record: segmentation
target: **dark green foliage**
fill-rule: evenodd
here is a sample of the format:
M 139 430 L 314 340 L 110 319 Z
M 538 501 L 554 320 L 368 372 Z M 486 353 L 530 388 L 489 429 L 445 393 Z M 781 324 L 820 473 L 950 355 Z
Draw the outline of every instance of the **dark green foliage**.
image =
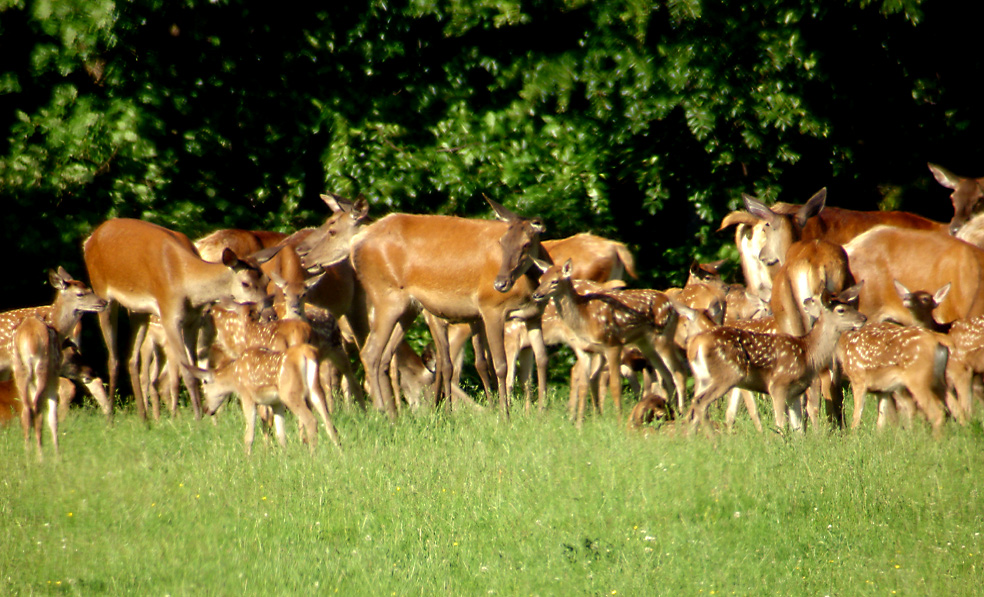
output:
M 981 67 L 980 51 L 960 35 L 958 22 L 972 22 L 983 9 L 951 0 L 924 5 L 918 0 L 834 3 L 810 0 L 727 3 L 712 1 L 452 1 L 283 3 L 230 1 L 0 0 L 0 194 L 7 209 L 3 247 L 32 274 L 5 283 L 4 307 L 46 300 L 42 270 L 58 263 L 83 276 L 79 245 L 91 228 L 110 216 L 145 218 L 196 236 L 221 226 L 289 230 L 319 222 L 325 209 L 316 196 L 326 190 L 369 197 L 376 215 L 392 210 L 484 216 L 483 192 L 526 214 L 542 215 L 553 238 L 587 230 L 625 240 L 636 250 L 646 285 L 681 283 L 689 260 L 729 254 L 730 235 L 713 231 L 744 192 L 796 202 L 827 185 L 832 205 L 873 209 L 882 204 L 948 220 L 947 193 L 933 183 L 923 163 L 934 160 L 967 175 L 978 175 L 981 161 L 973 110 Z

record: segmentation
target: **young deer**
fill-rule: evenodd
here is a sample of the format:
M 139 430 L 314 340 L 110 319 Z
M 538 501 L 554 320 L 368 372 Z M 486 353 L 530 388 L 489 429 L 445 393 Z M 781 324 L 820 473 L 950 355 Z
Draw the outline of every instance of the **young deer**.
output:
M 905 306 L 919 326 L 947 335 L 951 345 L 950 358 L 947 367 L 947 381 L 957 398 L 947 395 L 947 405 L 954 417 L 962 423 L 971 418 L 973 407 L 973 380 L 975 376 L 984 373 L 984 316 L 962 319 L 947 323 L 938 323 L 933 314 L 950 292 L 952 286 L 948 283 L 933 293 L 924 290 L 910 291 L 896 279 L 895 287 Z
M 819 372 L 831 364 L 837 340 L 843 331 L 861 328 L 866 318 L 846 303 L 856 298 L 862 285 L 856 285 L 845 290 L 828 303 L 819 305 L 813 299 L 809 300 L 811 307 L 819 311 L 817 322 L 809 333 L 800 337 L 783 334 L 768 335 L 723 326 L 697 335 L 688 346 L 688 356 L 695 380 L 695 396 L 686 417 L 694 430 L 705 421 L 708 406 L 734 387 L 769 393 L 773 400 L 776 424 L 780 431 L 786 427 L 788 407 L 794 415 L 793 428 L 801 428 L 802 421 L 798 398 L 805 392 Z
M 13 378 L 20 392 L 22 407 L 20 415 L 26 449 L 30 451 L 30 429 L 34 428 L 38 456 L 42 455 L 41 410 L 47 404 L 47 422 L 56 456 L 58 452 L 58 427 L 59 375 L 62 365 L 62 345 L 74 330 L 84 312 L 102 312 L 107 308 L 107 302 L 97 296 L 84 284 L 71 278 L 60 266 L 57 271 L 49 271 L 49 281 L 58 292 L 58 299 L 44 318 L 34 315 L 25 316 L 14 329 L 11 339 Z M 60 300 L 64 296 L 72 296 L 70 300 Z
M 851 386 L 854 399 L 853 429 L 859 427 L 867 391 L 885 395 L 907 392 L 930 421 L 935 434 L 939 436 L 945 417 L 944 403 L 946 387 L 944 378 L 949 354 L 946 338 L 932 331 L 912 326 L 903 326 L 886 322 L 868 324 L 859 330 L 847 332 L 839 339 L 836 351 L 836 358 Z
M 579 385 L 576 424 L 582 425 L 588 390 L 588 374 L 591 369 L 591 354 L 603 354 L 608 362 L 610 390 L 617 410 L 621 414 L 621 390 L 620 357 L 622 347 L 628 344 L 637 345 L 654 364 L 663 362 L 657 351 L 654 341 L 657 323 L 652 315 L 656 307 L 645 296 L 628 294 L 626 290 L 607 293 L 578 293 L 571 278 L 574 267 L 570 259 L 563 264 L 546 266 L 538 287 L 532 294 L 534 300 L 552 299 L 560 317 L 571 331 L 571 345 L 578 357 Z M 667 298 L 663 295 L 664 310 L 672 311 Z
M 317 423 L 307 404 L 308 400 L 314 405 L 332 441 L 340 448 L 337 431 L 326 408 L 326 401 L 320 385 L 317 349 L 308 344 L 298 344 L 280 352 L 261 347 L 253 347 L 246 350 L 237 358 L 214 370 L 206 370 L 188 366 L 190 373 L 203 381 L 207 414 L 214 414 L 229 394 L 239 394 L 246 422 L 245 445 L 247 454 L 251 453 L 255 432 L 255 424 L 258 405 L 270 406 L 273 410 L 276 435 L 281 446 L 286 446 L 286 434 L 284 418 L 285 407 L 296 416 L 304 432 L 305 441 L 313 452 L 317 444 Z

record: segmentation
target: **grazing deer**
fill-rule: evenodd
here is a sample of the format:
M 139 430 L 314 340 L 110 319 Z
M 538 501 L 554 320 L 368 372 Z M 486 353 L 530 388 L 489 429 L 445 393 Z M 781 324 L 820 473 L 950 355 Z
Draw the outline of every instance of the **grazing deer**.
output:
M 950 345 L 950 358 L 947 369 L 947 380 L 951 388 L 956 394 L 956 404 L 947 395 L 947 405 L 951 413 L 961 423 L 971 418 L 973 409 L 973 381 L 975 376 L 984 373 L 984 316 L 956 320 L 948 323 L 939 323 L 934 314 L 950 291 L 951 286 L 949 282 L 934 293 L 922 290 L 910 291 L 896 280 L 895 285 L 905 307 L 910 311 L 918 326 L 947 335 Z
M 390 418 L 396 418 L 396 402 L 385 373 L 405 333 L 421 307 L 435 317 L 450 321 L 482 321 L 498 382 L 500 411 L 508 415 L 508 399 L 505 392 L 504 320 L 509 316 L 527 315 L 530 332 L 545 359 L 539 328 L 539 308 L 529 297 L 535 285 L 526 275 L 534 257 L 547 257 L 539 244 L 540 222 L 521 218 L 493 201 L 488 201 L 503 222 L 428 215 L 391 214 L 374 223 L 367 224 L 367 203 L 360 199 L 349 210 L 341 209 L 297 247 L 305 267 L 329 266 L 349 258 L 373 311 L 372 325 L 361 352 L 372 396 L 383 403 Z M 441 350 L 439 370 L 452 370 L 449 350 Z M 540 400 L 545 400 L 545 379 L 540 382 Z M 446 338 L 434 341 L 437 347 L 448 347 Z
M 60 266 L 57 271 L 49 271 L 49 281 L 58 292 L 58 298 L 44 318 L 33 315 L 23 317 L 14 329 L 11 339 L 13 379 L 20 392 L 22 407 L 20 414 L 26 449 L 30 451 L 30 430 L 34 428 L 38 456 L 42 456 L 41 409 L 47 405 L 47 422 L 56 456 L 58 452 L 57 428 L 58 424 L 59 376 L 62 366 L 62 346 L 79 322 L 84 312 L 103 312 L 108 304 L 82 283 L 71 278 Z M 74 298 L 67 300 L 59 300 L 68 295 Z
M 951 199 L 954 210 L 954 215 L 948 227 L 951 234 L 955 234 L 971 216 L 974 208 L 980 199 L 984 197 L 984 178 L 968 178 L 957 176 L 943 167 L 931 163 L 927 165 L 937 181 L 943 186 L 952 190 Z
M 784 334 L 768 335 L 723 326 L 697 335 L 690 343 L 687 354 L 695 380 L 695 396 L 686 418 L 694 430 L 705 421 L 708 406 L 734 387 L 760 392 L 768 392 L 773 400 L 776 424 L 780 430 L 785 429 L 787 408 L 791 408 L 794 417 L 793 428 L 801 428 L 801 414 L 798 397 L 810 386 L 818 373 L 831 365 L 837 340 L 842 332 L 861 327 L 866 319 L 846 302 L 856 298 L 860 284 L 845 290 L 827 304 L 808 299 L 820 312 L 815 325 L 805 336 L 797 337 Z
M 214 370 L 206 370 L 188 366 L 190 373 L 204 382 L 207 414 L 213 415 L 231 393 L 239 394 L 246 422 L 245 445 L 247 454 L 251 453 L 255 432 L 257 404 L 272 407 L 276 435 L 280 446 L 286 446 L 285 407 L 296 416 L 304 432 L 305 440 L 312 452 L 317 444 L 317 422 L 307 405 L 308 401 L 313 404 L 334 444 L 341 447 L 337 432 L 326 407 L 326 400 L 321 389 L 317 350 L 309 344 L 298 344 L 281 352 L 257 346 L 247 349 L 237 358 Z
M 141 417 L 146 421 L 147 415 L 139 379 L 139 349 L 147 332 L 148 318 L 152 313 L 159 316 L 165 333 L 167 362 L 190 365 L 196 352 L 197 334 L 201 312 L 205 305 L 226 298 L 242 303 L 258 303 L 267 299 L 261 273 L 255 260 L 239 259 L 232 250 L 223 250 L 222 263 L 212 263 L 202 260 L 186 235 L 144 221 L 120 218 L 109 220 L 100 225 L 84 243 L 84 257 L 94 291 L 109 302 L 110 307 L 99 315 L 103 337 L 107 347 L 110 396 L 116 391 L 118 364 L 116 340 L 118 309 L 120 304 L 130 312 L 131 332 L 129 370 L 134 397 Z M 170 367 L 170 390 L 172 397 L 178 394 L 179 374 L 188 389 L 196 418 L 202 417 L 198 386 L 185 367 Z
M 948 342 L 945 337 L 927 329 L 883 322 L 869 324 L 858 330 L 845 332 L 838 341 L 835 356 L 851 385 L 854 401 L 852 428 L 857 428 L 860 424 L 867 392 L 874 392 L 887 399 L 887 395 L 907 392 L 930 421 L 935 435 L 940 435 L 945 417 L 944 403 L 946 390 L 945 373 L 949 356 Z

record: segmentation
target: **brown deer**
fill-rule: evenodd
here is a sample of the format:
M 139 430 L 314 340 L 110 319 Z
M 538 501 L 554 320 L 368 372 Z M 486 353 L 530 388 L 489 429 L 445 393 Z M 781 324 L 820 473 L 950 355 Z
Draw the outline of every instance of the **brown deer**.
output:
M 509 315 L 528 314 L 530 330 L 541 346 L 538 317 L 539 308 L 530 297 L 535 284 L 525 275 L 534 257 L 547 258 L 539 244 L 540 222 L 519 217 L 491 200 L 490 204 L 504 222 L 427 215 L 391 214 L 372 224 L 367 223 L 367 204 L 358 200 L 349 211 L 340 210 L 297 248 L 306 267 L 329 266 L 349 257 L 373 310 L 371 328 L 361 352 L 371 394 L 380 397 L 390 417 L 396 418 L 395 398 L 384 375 L 407 328 L 421 307 L 436 317 L 451 321 L 482 321 L 498 382 L 500 410 L 508 415 L 508 403 L 505 388 L 506 365 L 503 345 L 504 321 Z M 445 349 L 440 356 L 442 371 L 451 371 L 450 353 Z M 447 340 L 434 342 L 438 346 L 447 346 Z M 543 380 L 540 399 L 544 400 L 545 389 Z
M 114 393 L 117 384 L 118 362 L 116 341 L 118 309 L 120 304 L 130 312 L 131 332 L 129 371 L 134 396 L 141 419 L 146 420 L 147 415 L 139 382 L 139 349 L 146 333 L 150 314 L 159 315 L 165 334 L 167 359 L 169 363 L 189 365 L 196 351 L 197 333 L 201 312 L 205 305 L 226 298 L 242 303 L 259 303 L 266 299 L 263 280 L 256 261 L 239 259 L 232 250 L 224 250 L 222 263 L 210 263 L 200 258 L 190 240 L 183 234 L 143 221 L 123 218 L 109 220 L 100 225 L 84 243 L 84 258 L 94 292 L 109 301 L 110 307 L 99 315 L 103 337 L 107 347 L 110 396 Z M 184 367 L 171 367 L 169 384 L 172 397 L 178 394 L 179 374 L 189 391 L 196 418 L 202 417 L 198 385 Z
M 927 165 L 937 181 L 943 186 L 952 190 L 951 199 L 954 210 L 954 215 L 948 227 L 950 233 L 955 234 L 970 217 L 976 204 L 984 195 L 984 178 L 968 178 L 957 176 L 943 167 L 930 163 Z
M 52 437 L 52 445 L 57 455 L 58 449 L 57 428 L 58 424 L 59 380 L 62 363 L 62 345 L 73 332 L 84 312 L 103 312 L 108 304 L 82 283 L 71 278 L 60 266 L 57 271 L 49 271 L 49 281 L 58 292 L 58 299 L 44 318 L 33 315 L 22 318 L 15 328 L 11 338 L 13 379 L 20 392 L 22 407 L 20 414 L 26 449 L 30 450 L 30 432 L 33 426 L 39 458 L 42 454 L 41 411 L 47 405 L 47 424 Z M 67 295 L 73 295 L 70 300 L 58 300 Z
M 697 335 L 690 343 L 687 354 L 695 380 L 695 396 L 686 417 L 694 430 L 705 422 L 707 407 L 733 387 L 771 394 L 774 406 L 776 425 L 781 431 L 786 427 L 788 407 L 793 415 L 792 427 L 800 430 L 802 419 L 799 398 L 812 383 L 817 374 L 831 365 L 837 340 L 842 332 L 861 327 L 866 319 L 847 303 L 855 298 L 860 289 L 860 284 L 847 289 L 830 301 L 818 304 L 811 297 L 810 302 L 820 312 L 814 327 L 804 336 L 798 337 L 785 334 L 772 335 L 755 333 L 728 327 L 720 327 Z
M 249 255 L 274 246 L 281 242 L 288 236 L 284 233 L 264 231 L 249 231 L 237 229 L 219 229 L 193 242 L 200 257 L 206 261 L 214 263 L 221 263 L 223 253 L 226 248 L 230 249 L 237 255 Z
M 952 282 L 949 292 L 937 309 L 935 316 L 941 321 L 948 322 L 984 315 L 984 250 L 938 232 L 879 227 L 862 234 L 845 246 L 854 279 L 866 281 L 859 299 L 859 310 L 873 321 L 893 321 L 906 325 L 914 325 L 916 321 L 894 288 L 896 279 L 907 288 L 926 289 L 940 288 Z
M 296 416 L 303 431 L 305 440 L 312 452 L 317 444 L 317 422 L 307 405 L 308 401 L 313 404 L 334 444 L 341 447 L 337 432 L 325 405 L 326 401 L 321 389 L 317 350 L 309 344 L 299 344 L 282 351 L 275 351 L 261 347 L 250 347 L 237 358 L 213 371 L 186 366 L 191 374 L 203 381 L 206 400 L 206 413 L 213 415 L 231 393 L 239 394 L 247 427 L 244 440 L 247 454 L 251 453 L 258 405 L 265 405 L 273 408 L 275 432 L 280 446 L 286 446 L 286 432 L 284 418 L 285 407 Z
M 351 239 L 351 234 L 345 239 L 334 239 L 338 232 L 355 233 L 351 228 L 367 225 L 368 205 L 364 198 L 353 202 L 331 193 L 320 197 L 333 212 L 322 226 L 308 233 L 295 248 L 304 268 L 311 274 L 322 274 L 321 281 L 313 286 L 306 295 L 307 304 L 328 310 L 335 317 L 344 337 L 351 339 L 361 352 L 370 330 L 368 299 L 348 256 L 344 251 L 328 255 L 325 250 L 329 238 L 346 245 Z M 406 341 L 397 346 L 391 369 L 394 395 L 402 394 L 411 403 L 419 403 L 422 394 L 434 381 L 434 376 Z M 372 400 L 377 409 L 386 410 L 380 395 L 372 395 Z
M 935 435 L 940 435 L 945 417 L 944 403 L 946 390 L 945 373 L 949 356 L 946 338 L 928 329 L 882 322 L 869 324 L 858 330 L 844 333 L 839 340 L 835 356 L 850 384 L 854 398 L 854 413 L 851 428 L 857 428 L 860 424 L 867 392 L 874 392 L 883 397 L 906 391 L 930 421 Z

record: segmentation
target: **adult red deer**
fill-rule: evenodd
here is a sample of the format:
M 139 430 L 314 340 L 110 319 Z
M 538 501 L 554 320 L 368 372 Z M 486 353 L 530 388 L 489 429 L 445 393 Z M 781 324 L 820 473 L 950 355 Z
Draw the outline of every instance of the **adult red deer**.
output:
M 416 317 L 420 306 L 436 317 L 451 321 L 483 321 L 498 382 L 500 409 L 508 415 L 508 404 L 505 390 L 506 365 L 503 345 L 504 321 L 507 316 L 524 312 L 531 315 L 530 330 L 542 347 L 538 319 L 539 308 L 530 297 L 535 285 L 525 274 L 535 258 L 548 258 L 538 242 L 542 226 L 538 221 L 521 218 L 489 199 L 490 204 L 504 222 L 429 215 L 391 214 L 372 224 L 367 221 L 368 204 L 360 199 L 349 210 L 341 209 L 297 248 L 305 267 L 328 266 L 349 258 L 373 310 L 372 325 L 361 353 L 372 395 L 380 397 L 390 417 L 396 417 L 395 399 L 384 374 L 407 328 Z M 451 370 L 450 356 L 445 349 L 441 355 L 443 371 Z M 540 387 L 542 401 L 545 390 L 545 382 Z
M 952 190 L 951 199 L 954 210 L 954 215 L 948 227 L 951 234 L 955 234 L 970 217 L 976 204 L 984 195 L 984 178 L 970 178 L 957 176 L 943 167 L 930 163 L 927 165 L 937 181 L 943 186 Z
M 63 269 L 49 272 L 49 280 L 61 296 L 68 293 L 75 297 L 70 300 L 57 301 L 45 318 L 34 316 L 24 317 L 14 330 L 10 343 L 12 348 L 12 365 L 14 380 L 20 392 L 22 407 L 20 416 L 24 436 L 25 448 L 29 449 L 31 427 L 34 428 L 38 456 L 42 455 L 41 410 L 47 405 L 47 420 L 54 450 L 58 453 L 58 421 L 59 379 L 62 366 L 62 345 L 73 331 L 84 312 L 103 312 L 108 304 L 82 283 L 72 279 Z
M 686 418 L 695 430 L 705 420 L 708 406 L 734 387 L 770 394 L 773 400 L 776 424 L 780 430 L 785 429 L 787 408 L 794 414 L 793 427 L 798 428 L 801 417 L 798 398 L 812 383 L 817 374 L 831 365 L 837 340 L 844 331 L 861 328 L 866 318 L 847 303 L 855 299 L 860 287 L 853 285 L 828 303 L 819 305 L 811 298 L 811 304 L 821 312 L 813 328 L 804 336 L 798 337 L 785 334 L 761 334 L 728 327 L 721 327 L 699 334 L 689 343 L 688 356 L 695 380 L 695 395 Z M 811 419 L 816 420 L 816 415 L 811 413 Z
M 200 258 L 187 236 L 148 222 L 122 218 L 109 220 L 100 225 L 84 243 L 84 257 L 93 290 L 109 302 L 110 307 L 99 315 L 103 337 L 107 347 L 110 397 L 117 385 L 118 363 L 116 340 L 118 308 L 120 304 L 130 312 L 131 333 L 129 370 L 134 397 L 141 417 L 145 420 L 147 416 L 139 380 L 139 350 L 147 330 L 149 315 L 158 314 L 165 332 L 167 361 L 172 364 L 190 365 L 194 354 L 201 311 L 205 305 L 223 299 L 244 303 L 261 303 L 266 297 L 262 275 L 255 260 L 239 259 L 232 250 L 223 251 L 223 263 L 209 263 Z M 194 378 L 182 366 L 171 366 L 170 371 L 170 395 L 177 396 L 179 373 L 189 391 L 196 418 L 202 417 L 199 390 Z
M 947 322 L 984 315 L 984 251 L 950 236 L 936 232 L 883 227 L 870 230 L 845 246 L 854 280 L 866 282 L 859 299 L 859 310 L 875 322 L 889 320 L 911 326 L 916 322 L 893 286 L 896 279 L 907 288 L 926 289 L 937 289 L 952 282 L 950 291 L 936 312 L 936 316 L 940 321 Z
M 249 255 L 274 246 L 283 241 L 288 236 L 283 233 L 267 231 L 250 231 L 238 229 L 219 229 L 193 242 L 195 247 L 202 259 L 215 263 L 221 263 L 223 253 L 226 248 L 231 249 L 236 255 Z

